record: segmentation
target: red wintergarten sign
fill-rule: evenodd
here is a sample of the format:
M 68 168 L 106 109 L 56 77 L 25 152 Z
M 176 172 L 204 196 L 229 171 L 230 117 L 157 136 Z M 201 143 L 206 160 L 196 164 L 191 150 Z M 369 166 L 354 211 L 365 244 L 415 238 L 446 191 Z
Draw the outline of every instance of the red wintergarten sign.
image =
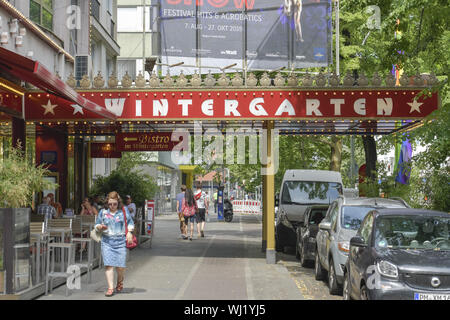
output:
M 415 97 L 421 91 L 416 89 L 390 90 L 347 90 L 295 90 L 239 91 L 235 90 L 169 91 L 87 92 L 81 93 L 88 99 L 117 115 L 117 120 L 179 120 L 199 119 L 203 120 L 226 119 L 299 119 L 331 119 L 356 118 L 365 119 L 384 119 L 388 118 L 407 119 L 423 118 L 438 108 L 438 97 L 436 93 L 425 99 Z M 83 119 L 98 119 L 97 114 L 86 112 L 72 104 L 65 104 L 62 99 L 52 98 L 38 98 L 32 95 L 26 97 L 26 120 Z

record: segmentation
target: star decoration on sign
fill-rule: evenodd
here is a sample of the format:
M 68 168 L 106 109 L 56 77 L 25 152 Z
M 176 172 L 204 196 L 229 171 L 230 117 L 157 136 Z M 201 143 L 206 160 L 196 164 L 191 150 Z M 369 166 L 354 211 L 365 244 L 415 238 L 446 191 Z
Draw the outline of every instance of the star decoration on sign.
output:
M 81 113 L 83 116 L 84 114 L 82 107 L 76 104 L 72 104 L 74 105 L 70 105 L 74 108 L 73 116 L 74 115 L 78 113 Z
M 420 108 L 420 106 L 424 103 L 419 103 L 415 98 L 412 103 L 407 103 L 411 108 L 410 113 L 415 112 L 413 111 L 418 111 L 416 112 L 421 113 Z
M 45 110 L 44 115 L 46 115 L 48 113 L 53 113 L 51 114 L 55 115 L 54 110 L 58 105 L 52 105 L 50 100 L 49 98 L 47 105 L 42 105 L 42 106 Z

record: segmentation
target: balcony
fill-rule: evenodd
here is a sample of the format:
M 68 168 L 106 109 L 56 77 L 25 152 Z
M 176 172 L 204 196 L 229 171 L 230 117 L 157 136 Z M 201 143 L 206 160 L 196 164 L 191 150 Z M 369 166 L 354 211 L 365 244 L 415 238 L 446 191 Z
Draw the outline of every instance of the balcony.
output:
M 97 0 L 91 0 L 91 13 L 93 17 L 95 17 L 100 23 L 100 2 Z

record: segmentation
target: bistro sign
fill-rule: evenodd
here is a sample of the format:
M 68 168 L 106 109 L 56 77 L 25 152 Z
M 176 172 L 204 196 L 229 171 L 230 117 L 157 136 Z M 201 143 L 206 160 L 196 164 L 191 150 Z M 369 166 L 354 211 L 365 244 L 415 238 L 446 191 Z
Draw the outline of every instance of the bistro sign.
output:
M 172 133 L 120 133 L 116 134 L 116 150 L 124 152 L 127 151 L 172 151 L 177 142 L 172 142 L 171 139 Z

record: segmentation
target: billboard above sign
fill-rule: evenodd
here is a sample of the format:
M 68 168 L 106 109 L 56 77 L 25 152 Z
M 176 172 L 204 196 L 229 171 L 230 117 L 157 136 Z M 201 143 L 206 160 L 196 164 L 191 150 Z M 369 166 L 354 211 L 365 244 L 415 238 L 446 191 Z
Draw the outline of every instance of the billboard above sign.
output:
M 161 46 L 163 61 L 173 62 L 173 56 L 185 60 L 200 59 L 202 65 L 215 65 L 222 67 L 234 62 L 242 68 L 242 61 L 246 61 L 249 69 L 272 69 L 282 67 L 292 67 L 299 68 L 328 66 L 331 58 L 331 0 L 201 0 L 197 1 L 189 0 L 160 0 L 160 16 Z

